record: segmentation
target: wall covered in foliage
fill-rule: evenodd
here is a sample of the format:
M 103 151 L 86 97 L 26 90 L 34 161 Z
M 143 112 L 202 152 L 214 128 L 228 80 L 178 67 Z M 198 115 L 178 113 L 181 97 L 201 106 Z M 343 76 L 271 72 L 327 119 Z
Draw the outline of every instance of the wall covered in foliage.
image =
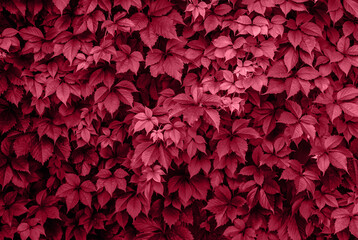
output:
M 101 239 L 204 240 L 208 239 L 261 240 L 339 239 L 358 238 L 358 16 L 358 2 L 354 0 L 85 0 L 13 0 L 0 2 L 0 217 L 0 239 L 38 239 L 70 240 Z

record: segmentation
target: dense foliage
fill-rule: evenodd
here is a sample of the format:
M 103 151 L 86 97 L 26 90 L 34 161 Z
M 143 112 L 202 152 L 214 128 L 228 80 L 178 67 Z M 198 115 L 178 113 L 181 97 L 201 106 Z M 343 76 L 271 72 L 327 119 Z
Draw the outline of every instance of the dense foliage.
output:
M 0 239 L 77 239 L 154 239 L 186 240 L 225 239 L 296 240 L 303 239 L 358 238 L 358 87 L 358 2 L 354 0 L 177 0 L 14 0 L 0 2 L 0 130 L 1 134 L 0 173 Z

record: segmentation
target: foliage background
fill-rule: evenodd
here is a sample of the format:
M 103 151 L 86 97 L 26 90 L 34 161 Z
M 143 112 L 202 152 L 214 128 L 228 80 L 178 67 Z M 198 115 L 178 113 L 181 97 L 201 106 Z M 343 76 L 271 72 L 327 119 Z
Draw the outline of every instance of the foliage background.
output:
M 0 239 L 184 239 L 343 239 L 358 238 L 358 169 L 357 165 L 358 143 L 358 91 L 357 87 L 358 45 L 358 3 L 354 0 L 205 0 L 174 1 L 164 0 L 15 0 L 0 2 L 0 129 L 1 133 L 0 176 Z

